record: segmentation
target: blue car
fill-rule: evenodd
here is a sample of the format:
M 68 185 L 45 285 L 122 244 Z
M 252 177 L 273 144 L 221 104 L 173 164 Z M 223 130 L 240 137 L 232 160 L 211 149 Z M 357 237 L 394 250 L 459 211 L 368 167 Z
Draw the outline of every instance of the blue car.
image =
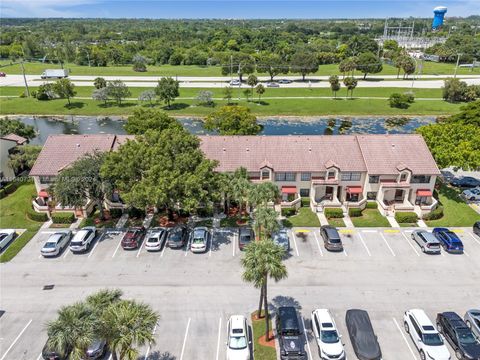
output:
M 448 229 L 444 228 L 434 228 L 432 234 L 438 239 L 445 251 L 452 253 L 459 253 L 459 254 L 463 253 L 463 244 L 457 235 Z

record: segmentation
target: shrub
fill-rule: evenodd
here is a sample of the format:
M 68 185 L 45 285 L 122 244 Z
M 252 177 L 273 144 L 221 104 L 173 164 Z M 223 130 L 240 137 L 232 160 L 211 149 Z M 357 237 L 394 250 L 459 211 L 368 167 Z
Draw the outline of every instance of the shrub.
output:
M 310 207 L 310 198 L 308 197 L 302 197 L 301 199 L 301 203 L 302 207 Z
M 352 217 L 358 217 L 362 216 L 362 209 L 358 208 L 350 208 L 349 211 L 349 216 Z
M 329 218 L 342 218 L 344 217 L 343 212 L 344 211 L 340 208 L 326 208 L 324 212 L 326 217 Z
M 45 213 L 39 213 L 32 209 L 28 209 L 26 213 L 27 218 L 33 221 L 40 222 L 44 222 L 48 220 L 48 215 Z
M 397 222 L 402 223 L 416 223 L 418 219 L 418 217 L 416 213 L 412 212 L 399 212 L 395 213 L 395 218 Z
M 287 217 L 288 217 L 292 216 L 296 214 L 296 209 L 294 208 L 282 208 L 281 211 L 281 215 Z
M 407 109 L 414 100 L 414 97 L 412 93 L 408 93 L 402 94 L 398 93 L 395 93 L 391 94 L 388 100 L 390 107 L 394 108 Z
M 17 185 L 16 184 L 12 182 L 5 186 L 4 190 L 6 195 L 12 194 L 17 189 Z
M 109 211 L 111 218 L 119 218 L 122 216 L 122 212 L 123 213 L 121 209 L 110 209 Z
M 52 222 L 56 224 L 70 224 L 74 222 L 75 221 L 75 217 L 73 213 L 69 212 L 56 212 L 51 215 Z
M 81 222 L 79 226 L 79 228 L 82 228 L 88 226 L 95 226 L 95 219 L 92 217 L 85 217 Z
M 7 194 L 6 193 L 4 189 L 0 189 L 0 199 L 4 198 Z
M 438 207 L 429 213 L 424 215 L 423 218 L 425 220 L 436 220 L 442 218 L 444 214 L 444 211 L 443 206 L 438 206 Z
M 373 201 L 368 201 L 366 204 L 366 208 L 369 209 L 377 209 L 378 207 L 378 206 L 377 202 Z
M 134 207 L 132 207 L 128 209 L 128 214 L 130 218 L 140 218 L 145 216 L 145 211 Z

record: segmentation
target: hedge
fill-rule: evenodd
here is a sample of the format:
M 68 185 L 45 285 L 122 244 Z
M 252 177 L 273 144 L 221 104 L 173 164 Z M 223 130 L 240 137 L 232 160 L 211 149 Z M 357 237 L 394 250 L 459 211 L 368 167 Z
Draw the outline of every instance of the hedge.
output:
M 12 183 L 14 182 L 7 184 L 4 188 L 5 193 L 8 195 L 8 194 L 12 194 L 17 188 L 17 187 L 16 183 Z
M 418 217 L 416 213 L 412 212 L 396 212 L 395 214 L 395 218 L 398 223 L 416 223 L 418 219 Z
M 33 221 L 39 222 L 43 222 L 48 221 L 48 215 L 45 213 L 39 213 L 32 209 L 28 209 L 26 213 L 27 218 Z
M 4 198 L 6 196 L 5 189 L 0 189 L 0 199 Z
M 282 208 L 281 211 L 281 215 L 287 217 L 292 216 L 296 214 L 296 209 L 294 208 Z
M 340 208 L 326 208 L 324 212 L 326 217 L 329 218 L 342 218 L 344 217 L 343 212 L 344 211 Z
M 358 217 L 362 216 L 362 209 L 358 208 L 350 208 L 349 211 L 349 216 L 352 217 Z
M 73 213 L 69 212 L 54 212 L 56 213 L 52 213 L 51 218 L 53 223 L 56 224 L 70 224 L 74 222 L 75 221 L 75 217 Z
M 302 197 L 301 199 L 301 203 L 302 207 L 309 207 L 310 205 L 310 198 L 308 197 Z
M 366 204 L 366 208 L 369 209 L 377 209 L 378 207 L 378 205 L 376 201 L 368 201 Z
M 121 217 L 123 213 L 121 209 L 116 209 L 116 208 L 114 209 L 110 209 L 109 211 L 111 218 L 119 218 Z
M 444 210 L 443 206 L 438 206 L 438 207 L 429 213 L 424 215 L 423 218 L 425 220 L 436 220 L 442 218 L 444 215 Z

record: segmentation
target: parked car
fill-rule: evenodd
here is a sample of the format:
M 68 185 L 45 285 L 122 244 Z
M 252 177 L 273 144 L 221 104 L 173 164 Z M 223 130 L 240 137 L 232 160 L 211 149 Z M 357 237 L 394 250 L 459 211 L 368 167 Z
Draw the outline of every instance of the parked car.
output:
M 469 188 L 473 188 L 479 186 L 480 186 L 480 180 L 473 177 L 465 176 L 467 177 L 453 178 L 450 182 L 450 184 L 456 187 Z
M 280 230 L 274 233 L 272 237 L 275 244 L 283 248 L 287 254 L 290 250 L 290 243 L 287 229 L 280 229 Z
M 48 339 L 42 350 L 42 358 L 45 360 L 66 360 L 68 359 L 71 352 L 71 349 L 68 348 L 63 350 L 59 349 L 55 349 L 49 346 L 48 344 L 49 340 Z
M 441 250 L 441 246 L 439 240 L 431 233 L 425 230 L 413 230 L 411 237 L 418 245 L 424 253 L 435 254 L 440 254 Z
M 320 228 L 320 235 L 322 236 L 324 243 L 325 248 L 330 251 L 343 251 L 343 245 L 339 234 L 336 228 L 332 226 L 328 225 L 325 225 Z
M 16 237 L 16 231 L 13 229 L 1 229 L 0 232 L 0 250 L 2 250 L 7 247 L 10 242 Z
M 313 332 L 317 341 L 320 357 L 323 360 L 342 360 L 346 359 L 346 356 L 343 345 L 341 341 L 341 337 L 338 333 L 337 327 L 333 318 L 329 310 L 327 309 L 318 309 L 313 311 L 311 317 Z
M 268 82 L 267 81 L 266 86 L 272 88 L 277 88 L 281 86 L 278 83 L 274 82 Z
M 0 77 L 6 77 L 6 73 L 4 72 L 0 72 Z
M 71 231 L 63 231 L 61 232 L 57 232 L 49 236 L 49 237 L 44 245 L 41 250 L 42 257 L 54 257 L 59 255 L 68 244 L 71 237 Z
M 346 312 L 346 324 L 353 349 L 359 360 L 382 360 L 382 353 L 377 338 L 375 334 L 368 314 L 366 311 L 357 309 L 351 309 Z
M 89 345 L 86 351 L 85 358 L 84 360 L 95 360 L 102 359 L 104 356 L 107 350 L 107 345 L 105 340 L 103 339 L 96 339 Z
M 280 356 L 281 360 L 295 359 L 296 360 L 306 360 L 307 356 L 305 350 L 306 339 L 302 330 L 296 309 L 290 306 L 280 307 L 279 306 L 277 314 L 276 327 L 280 351 Z
M 464 190 L 462 193 L 462 196 L 466 199 L 472 201 L 476 201 L 480 200 L 480 187 L 476 187 L 476 188 Z
M 226 360 L 251 360 L 250 349 L 251 341 L 247 323 L 245 316 L 239 315 L 234 315 L 229 318 L 227 325 L 227 339 Z
M 133 228 L 129 228 L 123 237 L 121 241 L 121 245 L 124 250 L 128 250 L 137 249 L 140 245 L 145 235 L 145 228 L 143 227 L 131 227 Z
M 250 227 L 240 227 L 239 230 L 239 242 L 238 240 L 239 249 L 242 250 L 246 247 L 245 246 L 249 244 L 250 242 L 255 240 L 255 235 L 253 229 Z
M 190 250 L 194 253 L 201 253 L 206 251 L 208 247 L 208 243 L 210 239 L 210 233 L 207 227 L 197 227 L 195 228 L 194 228 L 191 234 L 190 246 Z
M 279 79 L 277 82 L 280 84 L 288 84 L 292 83 L 292 80 L 286 79 Z
M 181 248 L 187 243 L 188 237 L 188 231 L 185 225 L 177 225 L 169 231 L 167 239 L 167 246 L 170 248 Z
M 439 332 L 443 334 L 454 350 L 455 354 L 458 359 L 480 360 L 480 344 L 477 340 L 472 332 L 458 314 L 454 312 L 444 312 L 437 315 L 437 328 Z
M 84 227 L 75 234 L 70 243 L 69 249 L 74 253 L 84 252 L 88 250 L 92 244 L 96 236 L 97 232 L 96 227 Z
M 410 336 L 420 354 L 420 358 L 423 360 L 431 359 L 432 360 L 450 360 L 451 358 L 450 353 L 443 340 L 431 321 L 423 310 L 417 309 L 412 309 L 405 312 L 404 317 L 404 326 L 405 330 Z
M 473 233 L 480 237 L 480 221 L 476 221 L 478 222 L 474 223 L 473 228 Z
M 473 310 L 468 310 L 465 314 L 464 319 L 466 324 L 472 331 L 479 341 L 480 341 L 480 310 L 479 310 L 471 309 Z
M 153 228 L 149 230 L 146 242 L 145 243 L 145 249 L 148 251 L 160 251 L 165 245 L 166 240 L 168 233 L 167 229 L 163 228 Z
M 463 243 L 455 233 L 446 228 L 434 228 L 433 233 L 438 240 L 441 244 L 444 250 L 450 253 L 463 253 Z
M 241 85 L 241 83 L 239 79 L 234 79 L 232 80 L 231 80 L 229 84 L 231 85 L 229 86 L 237 86 Z

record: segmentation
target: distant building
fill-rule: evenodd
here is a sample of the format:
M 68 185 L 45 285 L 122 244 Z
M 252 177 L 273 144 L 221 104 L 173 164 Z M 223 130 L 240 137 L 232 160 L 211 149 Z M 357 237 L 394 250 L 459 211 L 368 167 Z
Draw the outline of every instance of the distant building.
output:
M 447 13 L 447 8 L 443 6 L 439 6 L 439 7 L 434 8 L 433 13 L 434 11 L 434 18 L 432 24 L 432 30 L 436 30 L 443 26 L 444 18 L 446 11 Z
M 13 169 L 9 164 L 10 155 L 16 151 L 17 146 L 20 146 L 28 142 L 28 140 L 20 136 L 13 134 L 8 134 L 0 138 L 0 182 L 7 182 L 12 181 L 15 177 L 15 173 Z

